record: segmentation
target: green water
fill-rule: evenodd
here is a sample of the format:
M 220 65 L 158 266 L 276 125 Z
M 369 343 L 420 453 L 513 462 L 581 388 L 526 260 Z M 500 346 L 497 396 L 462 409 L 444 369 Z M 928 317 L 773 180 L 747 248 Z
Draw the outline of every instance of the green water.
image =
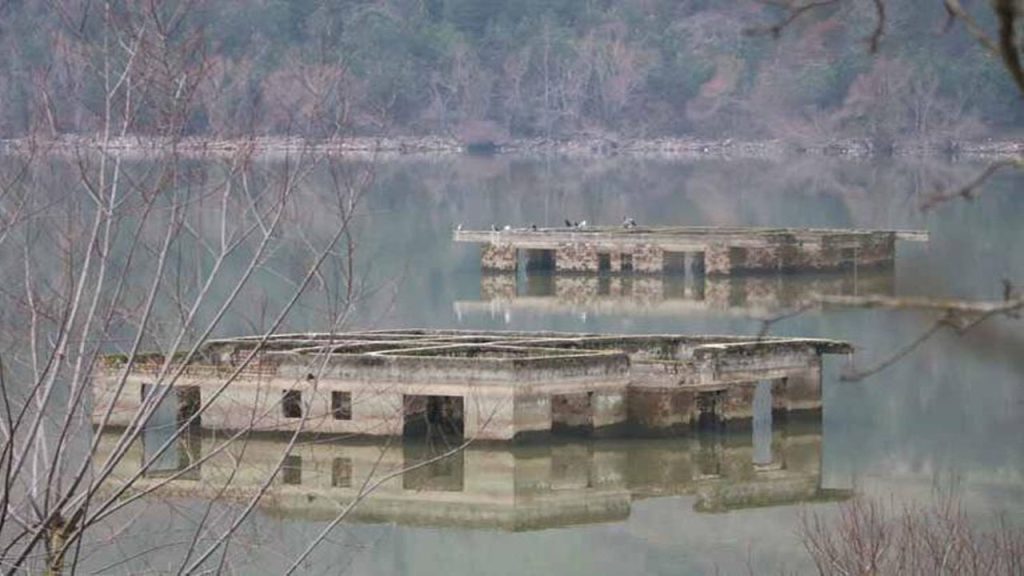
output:
M 765 472 L 751 469 L 751 437 L 563 442 L 556 447 L 475 448 L 463 463 L 436 473 L 454 480 L 408 484 L 405 499 L 376 505 L 335 529 L 302 570 L 307 573 L 396 574 L 662 574 L 745 573 L 749 561 L 759 574 L 812 569 L 796 531 L 801 512 L 831 513 L 850 494 L 869 494 L 904 502 L 927 502 L 936 489 L 953 489 L 972 512 L 1024 519 L 1024 322 L 996 317 L 965 334 L 943 331 L 891 366 L 859 382 L 840 382 L 849 358 L 826 359 L 823 422 L 796 430 L 777 430 L 774 456 L 792 475 L 789 485 L 764 496 Z M 454 227 L 558 225 L 565 219 L 617 225 L 626 215 L 645 225 L 744 225 L 927 229 L 928 243 L 899 243 L 895 269 L 876 283 L 838 280 L 830 285 L 843 292 L 988 299 L 1002 298 L 1002 278 L 1024 282 L 1024 174 L 1002 173 L 975 202 L 954 201 L 924 213 L 919 207 L 931 193 L 972 177 L 984 165 L 940 160 L 868 162 L 813 158 L 779 161 L 546 160 L 459 158 L 446 160 L 405 159 L 382 162 L 357 217 L 358 267 L 367 287 L 347 324 L 352 328 L 420 327 L 608 332 L 757 333 L 772 306 L 746 306 L 751 297 L 734 298 L 728 307 L 678 305 L 687 292 L 665 288 L 653 307 L 632 305 L 600 288 L 603 298 L 562 298 L 523 275 L 515 300 L 492 303 L 481 287 L 477 248 L 450 242 Z M 278 573 L 322 528 L 339 504 L 311 487 L 305 497 L 259 508 L 230 546 L 227 565 L 239 573 Z M 207 505 L 201 497 L 154 502 L 136 517 L 131 530 L 95 548 L 83 559 L 86 567 L 124 573 L 172 567 Z M 813 310 L 772 325 L 772 333 L 849 340 L 858 347 L 853 366 L 865 369 L 882 362 L 930 327 L 935 316 L 921 311 Z M 308 456 L 297 491 L 329 481 L 331 462 L 366 447 L 333 445 Z M 283 329 L 318 330 L 329 300 L 306 297 Z M 774 278 L 773 294 L 805 294 L 818 288 L 805 278 Z M 239 312 L 220 327 L 223 334 L 247 333 L 255 322 Z M 270 278 L 260 285 L 260 296 L 272 302 L 287 291 L 287 281 Z M 241 505 L 217 503 L 212 526 L 223 526 Z M 782 445 L 800 440 L 799 455 L 785 460 Z M 543 305 L 525 305 L 526 297 L 540 295 Z M 161 545 L 143 558 L 134 554 Z

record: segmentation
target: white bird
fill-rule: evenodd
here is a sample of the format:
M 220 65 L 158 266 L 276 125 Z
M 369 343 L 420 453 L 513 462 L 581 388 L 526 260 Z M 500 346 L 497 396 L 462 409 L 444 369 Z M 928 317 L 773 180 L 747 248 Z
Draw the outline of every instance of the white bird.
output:
M 511 230 L 511 226 L 509 225 L 505 225 L 504 228 L 505 231 L 509 231 Z
M 462 231 L 463 227 L 463 226 L 461 223 L 457 225 L 456 230 L 458 231 Z
M 587 222 L 588 221 L 584 220 L 579 223 L 579 227 L 581 228 L 585 228 L 587 226 Z

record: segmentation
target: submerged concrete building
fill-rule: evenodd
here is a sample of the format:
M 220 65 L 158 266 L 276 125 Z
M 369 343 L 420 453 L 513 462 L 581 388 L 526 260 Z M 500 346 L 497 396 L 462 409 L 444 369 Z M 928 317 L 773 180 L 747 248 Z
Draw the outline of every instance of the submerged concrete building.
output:
M 590 227 L 537 228 L 532 227 L 489 231 L 455 230 L 454 241 L 481 244 L 481 267 L 487 271 L 504 272 L 515 271 L 523 258 L 527 268 L 570 272 L 653 273 L 690 271 L 715 275 L 785 271 L 827 271 L 848 268 L 872 268 L 893 266 L 897 240 L 926 241 L 929 235 L 923 231 L 724 227 Z
M 198 415 L 204 428 L 233 430 L 302 431 L 379 436 L 409 435 L 425 429 L 487 440 L 510 440 L 540 434 L 571 432 L 601 435 L 671 434 L 696 428 L 744 427 L 761 417 L 821 413 L 822 355 L 853 351 L 846 342 L 801 338 L 663 335 L 612 335 L 531 332 L 398 330 L 336 334 L 302 334 L 224 339 L 207 343 L 199 358 L 186 365 L 172 365 L 176 378 L 163 371 L 162 357 L 135 360 L 111 355 L 95 376 L 93 421 L 115 426 L 131 425 L 136 414 L 154 402 L 163 386 L 172 386 L 182 420 Z
M 757 507 L 847 498 L 850 491 L 826 485 L 822 470 L 822 439 L 820 426 L 781 426 L 769 427 L 762 436 L 715 435 L 653 440 L 580 440 L 523 446 L 471 445 L 465 449 L 418 467 L 438 453 L 419 439 L 387 444 L 340 441 L 301 442 L 290 448 L 288 435 L 259 435 L 245 440 L 244 455 L 238 460 L 239 449 L 222 449 L 227 438 L 209 433 L 191 433 L 178 438 L 175 445 L 138 477 L 142 466 L 163 442 L 159 427 L 130 446 L 128 456 L 121 459 L 107 486 L 112 490 L 131 478 L 134 491 L 158 488 L 157 496 L 250 500 L 284 460 L 259 506 L 276 515 L 325 522 L 335 517 L 361 493 L 367 480 L 401 472 L 353 509 L 347 521 L 523 531 L 616 521 L 628 518 L 634 501 L 665 496 L 688 497 L 696 513 L 714 513 Z M 110 430 L 102 436 L 95 459 L 103 463 L 121 436 Z

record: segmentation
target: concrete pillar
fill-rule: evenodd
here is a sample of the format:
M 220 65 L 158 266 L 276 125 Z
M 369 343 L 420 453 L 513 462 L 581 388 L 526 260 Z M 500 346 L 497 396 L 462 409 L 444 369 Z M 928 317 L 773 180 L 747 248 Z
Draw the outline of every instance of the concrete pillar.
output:
M 464 411 L 464 436 L 469 437 L 474 437 L 484 440 L 511 440 L 516 432 L 516 420 L 514 391 L 511 386 L 492 389 L 477 387 L 465 396 L 463 401 Z
M 550 432 L 551 426 L 551 407 L 549 395 L 528 390 L 516 391 L 514 406 L 514 418 L 516 433 L 545 432 Z
M 719 244 L 712 244 L 706 248 L 704 254 L 705 273 L 708 275 L 728 275 L 732 273 L 732 261 L 729 247 Z
M 758 465 L 772 464 L 772 426 L 773 422 L 772 415 L 772 381 L 761 381 L 756 384 L 754 392 L 752 432 L 753 438 L 753 464 Z
M 598 272 L 598 256 L 597 251 L 594 246 L 584 243 L 560 244 L 555 257 L 555 270 L 563 272 Z
M 610 272 L 621 272 L 622 266 L 622 254 L 618 252 L 612 252 L 610 255 Z
M 486 244 L 481 247 L 481 265 L 482 269 L 490 271 L 513 272 L 517 270 L 518 261 L 517 256 L 517 250 L 514 245 Z
M 643 244 L 636 247 L 633 253 L 633 270 L 640 273 L 659 273 L 663 271 L 663 252 L 661 248 L 657 246 L 647 244 Z
M 627 419 L 627 408 L 625 394 L 625 390 L 599 390 L 594 393 L 591 399 L 591 408 L 593 412 L 593 426 L 597 428 L 624 424 Z
M 783 266 L 782 257 L 779 246 L 770 243 L 769 245 L 746 248 L 746 257 L 743 266 L 743 271 L 760 272 L 775 272 L 781 270 Z

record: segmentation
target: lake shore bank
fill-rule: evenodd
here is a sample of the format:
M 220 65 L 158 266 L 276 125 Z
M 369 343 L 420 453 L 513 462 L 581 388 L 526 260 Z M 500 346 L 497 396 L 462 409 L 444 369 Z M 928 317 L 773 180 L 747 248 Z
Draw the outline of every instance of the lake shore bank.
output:
M 1024 155 L 1024 139 L 941 140 L 907 139 L 880 145 L 864 138 L 836 138 L 817 141 L 772 139 L 628 138 L 604 137 L 510 139 L 498 142 L 489 141 L 465 142 L 456 138 L 432 136 L 360 137 L 317 139 L 281 137 L 258 137 L 241 139 L 185 138 L 173 142 L 163 139 L 132 136 L 111 139 L 105 143 L 100 137 L 69 135 L 56 138 L 14 139 L 0 140 L 0 152 L 15 153 L 28 152 L 58 154 L 104 149 L 111 153 L 144 156 L 166 152 L 172 146 L 177 153 L 187 155 L 233 155 L 247 152 L 273 155 L 305 152 L 310 153 L 348 155 L 360 157 L 391 156 L 511 155 L 521 156 L 592 157 L 632 156 L 671 159 L 782 159 L 795 156 L 812 156 L 862 158 L 883 157 L 944 157 L 991 160 L 1019 158 Z

